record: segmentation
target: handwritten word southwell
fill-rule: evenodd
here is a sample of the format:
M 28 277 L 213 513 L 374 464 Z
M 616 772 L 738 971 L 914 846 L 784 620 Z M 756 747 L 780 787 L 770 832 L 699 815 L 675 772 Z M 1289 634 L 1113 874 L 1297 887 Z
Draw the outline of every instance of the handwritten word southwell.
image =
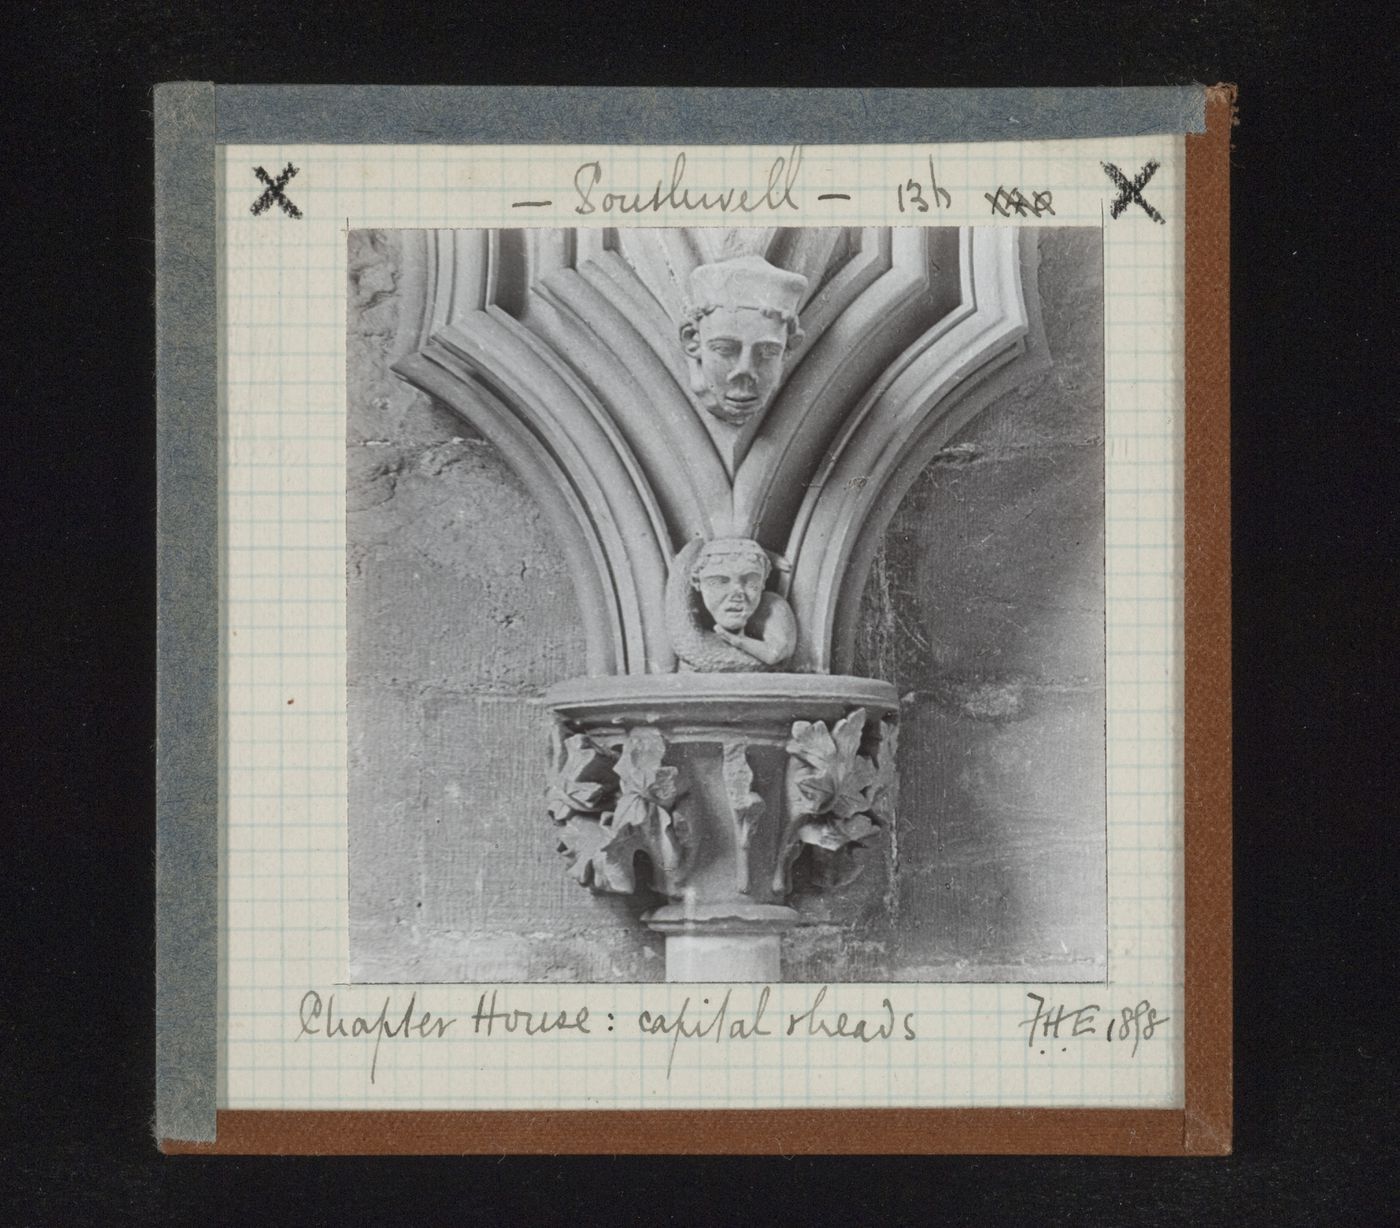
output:
M 802 148 L 795 145 L 788 155 L 776 157 L 768 168 L 766 182 L 762 190 L 755 193 L 752 186 L 730 186 L 694 191 L 686 184 L 687 156 L 682 150 L 671 164 L 669 182 L 663 174 L 650 193 L 634 191 L 624 192 L 607 190 L 605 165 L 599 159 L 582 163 L 572 178 L 578 202 L 573 210 L 578 215 L 659 213 L 663 211 L 733 213 L 799 211 L 799 204 L 795 198 L 802 161 Z

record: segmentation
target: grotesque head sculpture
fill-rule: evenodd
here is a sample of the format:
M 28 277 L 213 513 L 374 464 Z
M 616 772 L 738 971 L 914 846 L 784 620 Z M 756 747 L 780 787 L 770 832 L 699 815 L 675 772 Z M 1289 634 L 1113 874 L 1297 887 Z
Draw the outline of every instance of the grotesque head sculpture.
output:
M 722 538 L 709 541 L 697 555 L 690 574 L 691 584 L 698 592 L 716 627 L 737 635 L 743 632 L 759 607 L 771 567 L 767 554 L 757 542 L 741 538 Z
M 765 411 L 779 384 L 786 355 L 801 339 L 797 312 L 808 284 L 805 276 L 777 268 L 758 256 L 749 256 L 700 265 L 690 277 L 691 304 L 679 332 L 690 366 L 692 390 L 705 409 L 720 421 L 741 427 Z

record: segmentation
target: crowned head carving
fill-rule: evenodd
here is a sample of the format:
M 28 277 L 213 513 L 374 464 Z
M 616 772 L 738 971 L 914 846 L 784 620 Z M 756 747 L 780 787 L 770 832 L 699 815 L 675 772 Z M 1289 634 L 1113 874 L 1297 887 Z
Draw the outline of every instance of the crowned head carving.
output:
M 791 656 L 796 644 L 796 624 L 790 605 L 781 595 L 766 589 L 772 568 L 770 557 L 758 542 L 744 538 L 720 538 L 705 542 L 697 538 L 684 547 L 673 564 L 667 588 L 667 626 L 681 669 L 702 672 L 741 672 L 777 668 Z
M 700 265 L 690 274 L 690 305 L 679 332 L 689 364 L 692 390 L 702 406 L 717 419 L 736 428 L 752 421 L 765 411 L 778 387 L 788 353 L 801 341 L 798 311 L 808 284 L 805 276 L 778 268 L 759 256 L 747 256 Z
M 771 569 L 771 563 L 765 551 L 753 540 L 738 538 L 722 538 L 710 541 L 702 547 L 691 569 L 690 580 L 716 627 L 735 634 L 742 633 L 759 606 Z

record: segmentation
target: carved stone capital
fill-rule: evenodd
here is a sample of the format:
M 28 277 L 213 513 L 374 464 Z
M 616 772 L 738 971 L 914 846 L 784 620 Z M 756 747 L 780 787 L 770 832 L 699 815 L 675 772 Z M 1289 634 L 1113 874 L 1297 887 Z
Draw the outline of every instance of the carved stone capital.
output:
M 548 808 L 576 881 L 596 891 L 623 893 L 652 890 L 668 901 L 647 915 L 648 925 L 670 935 L 774 934 L 797 922 L 788 900 L 795 890 L 817 890 L 844 883 L 860 868 L 852 855 L 891 822 L 897 701 L 891 685 L 869 679 L 826 675 L 694 675 L 579 679 L 554 687 L 545 695 L 559 725 Z

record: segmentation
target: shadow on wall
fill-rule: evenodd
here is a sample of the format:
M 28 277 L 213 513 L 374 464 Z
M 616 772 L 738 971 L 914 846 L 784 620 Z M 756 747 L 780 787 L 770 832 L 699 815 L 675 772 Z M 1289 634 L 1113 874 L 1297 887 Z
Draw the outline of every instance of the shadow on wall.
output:
M 1042 378 L 995 403 L 929 465 L 891 523 L 868 585 L 856 672 L 893 680 L 903 698 L 899 828 L 867 855 L 863 878 L 841 893 L 798 901 L 809 923 L 786 938 L 786 980 L 1101 980 L 1105 958 L 1103 488 L 1101 257 L 1098 231 L 1046 230 L 1041 235 L 1040 289 L 1053 366 Z M 638 903 L 589 895 L 568 878 L 541 802 L 550 721 L 535 699 L 549 683 L 584 673 L 584 649 L 570 578 L 535 505 L 490 445 L 452 415 L 392 376 L 388 366 L 415 346 L 417 321 L 400 318 L 403 281 L 414 274 L 395 231 L 352 234 L 347 455 L 351 978 L 399 982 L 662 980 L 661 939 L 637 923 Z

